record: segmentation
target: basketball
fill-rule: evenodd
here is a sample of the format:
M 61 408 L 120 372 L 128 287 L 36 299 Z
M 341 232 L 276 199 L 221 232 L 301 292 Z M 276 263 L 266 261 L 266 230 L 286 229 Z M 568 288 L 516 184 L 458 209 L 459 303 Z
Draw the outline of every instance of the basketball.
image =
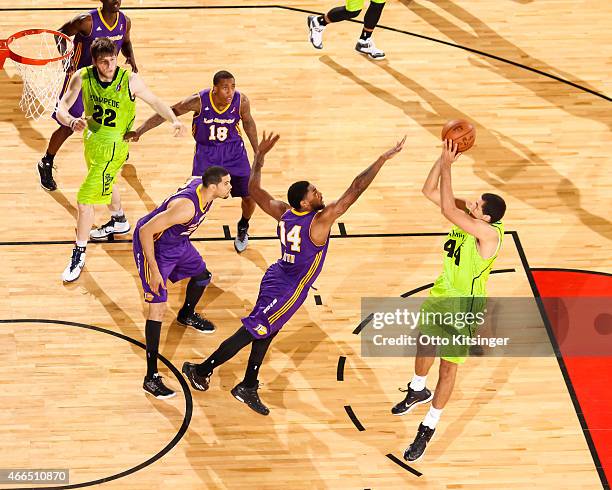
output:
M 464 152 L 470 149 L 474 145 L 476 133 L 474 126 L 466 120 L 451 120 L 444 125 L 441 135 L 442 140 L 451 139 L 458 145 L 458 152 Z

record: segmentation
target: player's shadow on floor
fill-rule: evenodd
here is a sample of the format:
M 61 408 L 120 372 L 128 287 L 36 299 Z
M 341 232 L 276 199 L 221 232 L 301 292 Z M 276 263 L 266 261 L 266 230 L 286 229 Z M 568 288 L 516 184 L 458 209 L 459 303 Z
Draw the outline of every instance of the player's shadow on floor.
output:
M 77 220 L 78 216 L 78 211 L 77 207 L 72 204 L 64 195 L 61 190 L 58 189 L 52 192 L 47 192 L 53 199 L 67 211 L 68 211 L 75 221 Z
M 122 168 L 121 173 L 122 176 L 133 189 L 145 205 L 147 212 L 151 212 L 156 208 L 156 204 L 146 191 L 139 178 L 135 166 L 129 163 L 125 163 Z
M 2 121 L 13 124 L 19 133 L 20 140 L 37 153 L 42 154 L 46 148 L 46 138 L 36 129 L 32 125 L 32 120 L 25 117 L 19 107 L 19 101 L 21 97 L 22 89 L 22 85 L 21 78 L 17 75 L 10 77 L 3 68 L 0 72 L 0 86 L 2 86 L 2 94 L 4 109 L 0 112 L 3 116 Z M 37 162 L 32 161 L 32 167 Z M 13 108 L 8 111 L 8 107 Z
M 582 207 L 580 193 L 576 186 L 523 144 L 506 135 L 490 130 L 465 114 L 410 78 L 395 69 L 386 61 L 371 62 L 373 65 L 385 71 L 425 102 L 428 106 L 413 98 L 407 97 L 403 99 L 388 91 L 373 85 L 327 56 L 321 56 L 320 61 L 344 77 L 363 87 L 370 93 L 385 102 L 401 110 L 435 137 L 439 139 L 439 130 L 448 120 L 462 118 L 472 120 L 477 130 L 477 145 L 482 148 L 492 150 L 480 152 L 474 164 L 474 171 L 476 175 L 505 194 L 509 194 L 533 207 L 548 212 L 555 210 L 550 201 L 557 202 L 564 208 L 556 211 L 575 214 L 584 225 L 607 239 L 612 239 L 612 225 L 607 219 L 593 214 Z
M 483 50 L 483 46 L 492 46 L 493 54 L 572 82 L 594 91 L 599 92 L 587 82 L 533 57 L 500 35 L 472 13 L 455 3 L 448 0 L 438 1 L 436 5 L 461 22 L 467 24 L 474 32 L 461 27 L 460 22 L 455 23 L 422 4 L 412 0 L 398 0 L 415 14 L 457 44 L 475 49 Z M 595 121 L 612 130 L 612 118 L 610 114 L 609 103 L 594 95 L 586 93 L 576 88 L 513 65 L 486 57 L 478 57 L 477 61 L 469 60 L 476 67 L 487 69 L 504 78 L 531 91 L 536 95 L 571 115 Z M 591 98 L 591 103 L 586 103 L 585 97 Z

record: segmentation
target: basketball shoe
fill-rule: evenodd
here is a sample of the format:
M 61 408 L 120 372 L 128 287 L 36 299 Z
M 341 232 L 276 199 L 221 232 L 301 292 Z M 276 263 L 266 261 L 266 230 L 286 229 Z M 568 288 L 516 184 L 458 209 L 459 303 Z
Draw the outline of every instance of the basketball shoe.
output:
M 72 282 L 78 279 L 85 264 L 86 252 L 86 248 L 75 245 L 73 249 L 72 255 L 69 263 L 62 274 L 62 278 L 64 282 Z
M 143 383 L 143 390 L 148 393 L 159 399 L 165 399 L 173 397 L 176 395 L 176 392 L 165 386 L 162 380 L 162 376 L 158 373 L 155 373 L 152 378 L 149 379 L 145 376 Z
M 247 248 L 248 244 L 248 238 L 249 236 L 247 232 L 249 228 L 248 223 L 246 227 L 238 226 L 237 229 L 237 235 L 234 241 L 234 247 L 237 253 L 241 253 Z
M 309 39 L 313 46 L 317 49 L 322 49 L 323 45 L 322 40 L 325 27 L 319 23 L 316 15 L 309 15 L 307 21 L 309 32 Z
M 381 60 L 385 58 L 385 53 L 381 50 L 376 47 L 372 39 L 365 40 L 359 39 L 355 47 L 356 51 L 357 51 L 368 56 L 372 59 Z
M 269 414 L 269 410 L 261 401 L 258 395 L 257 391 L 259 387 L 259 381 L 258 381 L 254 388 L 247 388 L 242 382 L 237 385 L 231 390 L 231 394 L 238 400 L 248 405 L 254 411 L 264 416 Z
M 417 405 L 426 403 L 432 400 L 433 396 L 432 392 L 426 388 L 420 391 L 414 391 L 409 384 L 406 390 L 400 388 L 400 391 L 408 393 L 405 398 L 391 409 L 391 413 L 394 415 L 404 415 L 412 410 Z
M 432 429 L 426 426 L 421 423 L 418 429 L 417 434 L 413 442 L 405 451 L 403 456 L 406 461 L 412 462 L 417 460 L 424 454 L 426 447 L 428 443 L 431 439 L 436 429 Z
M 182 325 L 191 327 L 198 331 L 202 333 L 212 333 L 215 331 L 215 327 L 213 323 L 205 318 L 201 316 L 196 312 L 189 314 L 185 314 L 180 310 L 177 317 L 177 321 Z
M 182 372 L 185 376 L 190 382 L 191 386 L 195 389 L 201 391 L 207 391 L 209 387 L 210 379 L 211 375 L 204 376 L 197 374 L 197 364 L 185 362 L 182 367 Z
M 48 191 L 53 191 L 57 189 L 57 185 L 53 177 L 53 162 L 48 162 L 42 159 L 38 162 L 37 167 L 39 174 L 40 179 L 40 183 L 43 188 Z
M 112 215 L 108 222 L 96 229 L 90 231 L 90 239 L 95 240 L 104 240 L 110 235 L 119 235 L 128 233 L 130 229 L 130 225 L 125 215 L 118 217 Z

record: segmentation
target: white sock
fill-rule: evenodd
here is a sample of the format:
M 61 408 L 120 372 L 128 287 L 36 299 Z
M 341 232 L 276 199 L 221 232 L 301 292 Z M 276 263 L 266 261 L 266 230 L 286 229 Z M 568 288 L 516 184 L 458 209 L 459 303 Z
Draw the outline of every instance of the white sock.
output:
M 435 428 L 441 417 L 442 409 L 435 409 L 432 404 L 422 424 L 432 429 L 436 429 Z
M 118 211 L 111 211 L 111 216 L 116 217 L 120 217 L 124 216 L 124 212 L 121 207 Z
M 88 242 L 86 241 L 82 241 L 76 240 L 76 245 L 79 247 L 85 248 L 86 247 Z
M 426 382 L 426 377 L 428 376 L 419 376 L 415 374 L 414 374 L 412 379 L 409 385 L 412 390 L 417 391 L 421 391 L 425 388 Z

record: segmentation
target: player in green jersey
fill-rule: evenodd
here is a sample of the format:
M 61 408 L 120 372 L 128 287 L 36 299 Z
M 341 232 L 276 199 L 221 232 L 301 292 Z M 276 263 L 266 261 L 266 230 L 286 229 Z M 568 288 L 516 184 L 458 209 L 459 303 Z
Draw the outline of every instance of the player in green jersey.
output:
M 94 40 L 91 46 L 93 65 L 81 69 L 74 74 L 64 95 L 59 103 L 57 116 L 60 121 L 74 131 L 84 131 L 84 152 L 88 173 L 77 194 L 78 211 L 76 243 L 69 263 L 61 276 L 66 283 L 78 279 L 85 263 L 86 246 L 94 220 L 94 204 L 107 204 L 112 216 L 108 225 L 113 227 L 115 233 L 127 233 L 130 228 L 122 209 L 119 194 L 113 187 L 117 174 L 128 157 L 128 145 L 123 136 L 131 129 L 135 116 L 135 97 L 141 98 L 159 114 L 172 123 L 176 136 L 186 134 L 186 129 L 178 120 L 168 105 L 159 100 L 146 86 L 140 76 L 117 66 L 116 46 L 110 38 L 102 37 Z M 74 117 L 68 112 L 81 90 L 85 113 L 80 117 Z
M 434 164 L 422 189 L 424 195 L 440 207 L 443 215 L 454 225 L 444 244 L 444 261 L 443 272 L 436 280 L 428 298 L 422 305 L 419 325 L 420 333 L 415 362 L 415 373 L 406 390 L 406 398 L 392 408 L 393 415 L 404 415 L 417 405 L 432 401 L 432 405 L 424 420 L 420 425 L 413 443 L 405 450 L 404 459 L 414 461 L 422 456 L 440 418 L 442 410 L 448 402 L 454 386 L 458 365 L 464 362 L 469 352 L 469 345 L 464 345 L 460 338 L 473 336 L 479 323 L 477 319 L 482 319 L 486 300 L 486 281 L 502 245 L 504 229 L 501 221 L 507 206 L 500 196 L 486 193 L 472 202 L 454 198 L 451 180 L 451 165 L 459 156 L 457 145 L 450 140 L 445 140 L 441 155 Z M 436 347 L 428 344 L 427 340 L 432 338 L 446 338 L 451 340 L 448 345 L 440 346 L 440 365 L 438 382 L 434 394 L 425 387 L 426 377 L 435 359 Z

